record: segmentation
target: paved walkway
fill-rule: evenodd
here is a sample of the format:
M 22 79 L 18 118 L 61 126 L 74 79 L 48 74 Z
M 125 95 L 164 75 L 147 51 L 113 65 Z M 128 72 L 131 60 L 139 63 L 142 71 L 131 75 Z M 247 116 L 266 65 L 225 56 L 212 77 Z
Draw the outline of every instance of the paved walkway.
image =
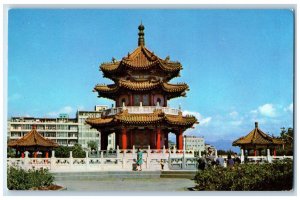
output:
M 68 191 L 96 191 L 94 192 L 104 191 L 108 192 L 113 191 L 141 191 L 139 192 L 147 191 L 160 192 L 183 191 L 187 191 L 187 188 L 196 186 L 193 180 L 181 178 L 138 178 L 140 179 L 132 178 L 119 178 L 121 179 L 113 178 L 106 178 L 101 180 L 62 180 L 56 181 L 56 184 L 66 187 Z

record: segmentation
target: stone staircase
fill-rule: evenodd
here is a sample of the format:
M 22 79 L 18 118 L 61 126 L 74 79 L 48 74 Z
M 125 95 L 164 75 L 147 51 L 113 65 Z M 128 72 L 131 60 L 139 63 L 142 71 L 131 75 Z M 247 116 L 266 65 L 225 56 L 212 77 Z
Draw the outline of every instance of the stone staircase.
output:
M 196 175 L 197 171 L 187 171 L 179 170 L 175 171 L 175 170 L 173 171 L 162 171 L 160 177 L 161 178 L 181 178 L 190 179 L 194 179 L 195 175 Z
M 116 179 L 141 179 L 141 178 L 145 179 L 156 178 L 160 178 L 162 172 L 158 171 L 107 171 L 105 172 L 73 172 L 55 173 L 51 173 L 55 176 L 55 181 L 66 180 L 70 180 L 74 181 L 79 180 L 95 180 Z
M 99 180 L 116 179 L 139 179 L 172 178 L 178 178 L 193 179 L 195 176 L 197 172 L 195 171 L 189 170 L 191 171 L 185 170 L 161 171 L 157 170 L 159 171 L 117 171 L 95 172 L 69 172 L 51 173 L 55 176 L 55 181 L 68 180 L 72 181 L 81 180 L 91 180 L 95 181 Z

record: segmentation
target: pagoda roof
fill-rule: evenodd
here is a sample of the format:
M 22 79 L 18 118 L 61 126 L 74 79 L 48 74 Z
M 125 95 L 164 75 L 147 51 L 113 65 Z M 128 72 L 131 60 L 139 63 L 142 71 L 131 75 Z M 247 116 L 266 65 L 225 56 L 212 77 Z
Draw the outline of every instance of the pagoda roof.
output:
M 37 132 L 36 128 L 33 128 L 33 129 L 21 138 L 17 140 L 10 140 L 8 144 L 9 147 L 17 148 L 18 147 L 30 147 L 34 146 L 39 147 L 58 147 L 59 145 L 53 141 L 44 137 Z
M 188 85 L 184 83 L 173 84 L 167 83 L 160 81 L 149 81 L 151 80 L 142 81 L 122 80 L 124 79 L 120 80 L 115 84 L 105 85 L 96 85 L 94 89 L 95 92 L 96 90 L 99 94 L 99 96 L 101 96 L 109 98 L 113 98 L 113 95 L 118 92 L 120 88 L 136 91 L 146 91 L 158 88 L 162 89 L 164 92 L 171 93 L 177 94 L 180 93 L 179 95 L 183 96 L 185 95 L 185 91 L 189 89 Z
M 245 146 L 249 145 L 253 146 L 258 145 L 266 146 L 279 145 L 283 144 L 284 142 L 281 140 L 270 136 L 265 133 L 258 128 L 258 124 L 259 123 L 255 122 L 255 128 L 249 133 L 246 136 L 242 137 L 241 137 L 233 142 L 233 146 Z
M 182 116 L 182 112 L 178 115 L 173 115 L 165 114 L 160 110 L 159 109 L 154 112 L 150 114 L 129 114 L 127 110 L 113 116 L 100 118 L 87 118 L 86 123 L 91 125 L 92 127 L 107 126 L 114 123 L 115 122 L 119 122 L 127 124 L 150 124 L 162 122 L 165 122 L 172 125 L 188 126 L 189 127 L 196 123 L 198 123 L 196 118 L 193 116 L 187 115 L 189 116 Z
M 104 74 L 108 74 L 115 73 L 118 71 L 120 71 L 125 68 L 127 71 L 128 69 L 135 70 L 148 70 L 157 67 L 161 70 L 167 73 L 170 72 L 179 72 L 182 68 L 181 64 L 179 62 L 169 61 L 169 58 L 163 59 L 160 58 L 153 53 L 144 46 L 139 46 L 131 53 L 129 53 L 127 57 L 123 57 L 121 61 L 117 61 L 113 60 L 113 61 L 109 63 L 105 63 L 101 64 L 100 68 L 103 72 Z

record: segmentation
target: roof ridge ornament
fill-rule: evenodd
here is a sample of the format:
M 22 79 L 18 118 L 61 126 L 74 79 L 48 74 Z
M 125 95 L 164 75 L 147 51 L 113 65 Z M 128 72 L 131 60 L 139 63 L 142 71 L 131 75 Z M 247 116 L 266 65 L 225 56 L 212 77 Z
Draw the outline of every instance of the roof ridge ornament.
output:
M 145 46 L 144 33 L 144 27 L 142 23 L 142 21 L 138 28 L 139 30 L 138 37 L 139 35 L 138 42 L 138 46 Z

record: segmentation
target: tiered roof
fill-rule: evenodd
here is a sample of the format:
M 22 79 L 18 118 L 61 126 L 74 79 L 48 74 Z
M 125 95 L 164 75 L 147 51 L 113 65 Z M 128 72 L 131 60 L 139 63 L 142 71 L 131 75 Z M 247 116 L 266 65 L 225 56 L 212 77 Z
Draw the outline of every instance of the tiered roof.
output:
M 94 91 L 98 92 L 99 96 L 112 99 L 120 93 L 119 89 L 133 91 L 146 91 L 154 89 L 158 89 L 167 94 L 167 98 L 169 99 L 181 96 L 185 96 L 186 93 L 184 92 L 188 90 L 188 85 L 184 83 L 176 84 L 167 83 L 173 78 L 178 76 L 182 67 L 179 62 L 170 61 L 169 56 L 165 59 L 161 59 L 148 49 L 145 47 L 144 34 L 144 26 L 140 24 L 139 28 L 140 32 L 139 33 L 138 47 L 131 53 L 130 53 L 120 61 L 117 61 L 113 58 L 112 62 L 101 64 L 100 69 L 105 77 L 109 78 L 115 82 L 114 84 L 106 85 L 95 85 Z
M 255 122 L 255 129 L 253 129 L 250 133 L 245 136 L 238 139 L 233 142 L 233 146 L 243 146 L 247 145 L 254 146 L 267 146 L 282 145 L 284 142 L 281 140 L 270 136 L 266 134 L 258 128 L 258 122 Z
M 104 74 L 104 77 L 115 79 L 117 75 L 125 74 L 129 70 L 139 71 L 152 70 L 158 71 L 166 76 L 167 80 L 169 80 L 179 75 L 179 73 L 182 68 L 181 64 L 179 62 L 169 61 L 169 58 L 163 59 L 160 58 L 153 53 L 144 46 L 139 46 L 131 53 L 126 57 L 124 57 L 121 61 L 117 61 L 113 60 L 113 61 L 109 63 L 105 63 L 101 64 L 100 69 Z
M 10 140 L 8 144 L 8 146 L 13 148 L 22 147 L 58 147 L 59 145 L 53 141 L 49 139 L 45 138 L 37 132 L 37 131 L 34 125 L 33 128 L 31 131 L 21 138 L 17 140 Z
M 171 115 L 163 113 L 161 109 L 157 109 L 157 110 L 150 114 L 128 114 L 128 110 L 125 110 L 120 113 L 115 115 L 116 116 L 112 116 L 97 118 L 87 118 L 86 123 L 90 124 L 92 127 L 97 128 L 97 127 L 113 125 L 116 123 L 135 124 L 153 124 L 161 122 L 165 122 L 168 124 L 173 125 L 177 125 L 187 127 L 191 127 L 194 125 L 193 124 L 197 123 L 197 119 L 193 116 L 182 116 L 182 113 L 179 113 L 179 115 Z
M 134 91 L 147 91 L 155 89 L 159 89 L 165 92 L 169 93 L 169 98 L 173 98 L 179 96 L 179 95 L 184 96 L 185 96 L 185 91 L 188 91 L 189 89 L 188 85 L 184 83 L 174 84 L 167 83 L 160 81 L 153 81 L 149 80 L 145 81 L 138 81 L 124 80 L 122 79 L 120 80 L 114 84 L 106 85 L 98 85 L 97 84 L 93 91 L 97 91 L 102 97 L 111 98 L 113 98 L 113 96 L 120 92 L 120 89 L 126 89 Z

